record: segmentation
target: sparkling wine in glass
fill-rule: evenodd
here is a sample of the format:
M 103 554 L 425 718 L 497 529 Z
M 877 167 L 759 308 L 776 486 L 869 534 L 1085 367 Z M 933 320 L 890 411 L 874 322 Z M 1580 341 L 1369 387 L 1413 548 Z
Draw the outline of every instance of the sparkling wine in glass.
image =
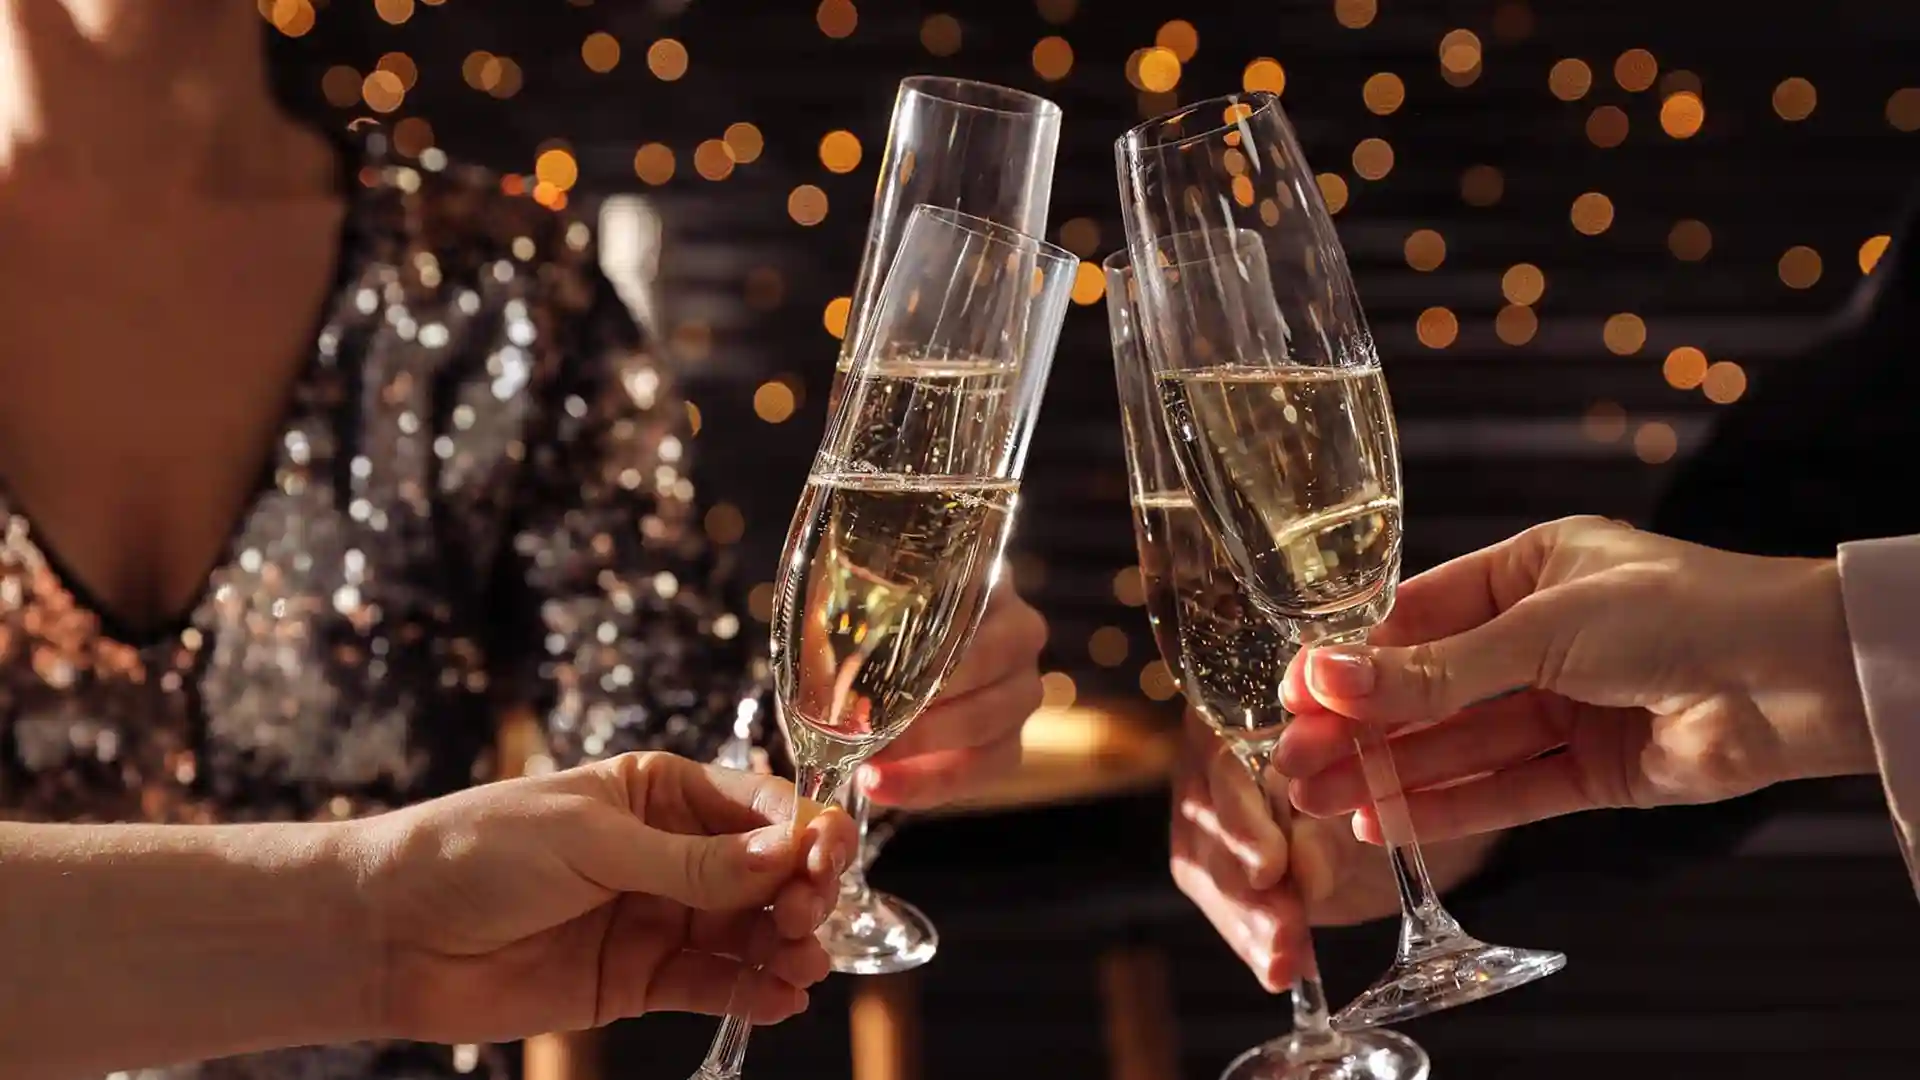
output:
M 816 801 L 831 797 L 861 765 L 905 730 L 937 695 L 973 636 L 999 574 L 1002 553 L 1013 522 L 1024 461 L 1078 264 L 1071 253 L 981 218 L 925 205 L 914 210 L 889 277 L 865 327 L 790 528 L 776 580 L 771 656 L 778 717 L 793 753 L 799 794 Z M 739 1080 L 752 1024 L 738 1013 L 727 1016 L 694 1080 Z
M 1208 532 L 1219 545 L 1250 599 L 1270 620 L 1294 626 L 1306 646 L 1359 642 L 1390 611 L 1399 573 L 1403 527 L 1397 437 L 1382 369 L 1318 186 L 1274 95 L 1251 92 L 1204 101 L 1143 123 L 1117 141 L 1116 156 L 1142 339 L 1152 367 L 1180 475 Z M 1466 933 L 1444 908 L 1427 874 L 1385 733 L 1363 725 L 1357 746 L 1386 839 L 1402 902 L 1402 931 L 1394 962 L 1386 975 L 1334 1018 L 1341 1028 L 1391 1023 L 1490 996 L 1552 974 L 1566 964 L 1562 953 L 1485 944 Z
M 918 75 L 902 81 L 896 97 L 848 325 L 863 326 L 899 250 L 905 226 L 915 206 L 926 205 L 960 211 L 1034 237 L 1044 236 L 1062 112 L 1055 103 L 1025 92 L 974 81 Z M 844 789 L 844 803 L 859 827 L 860 855 L 844 878 L 840 901 L 818 934 L 840 973 L 877 974 L 907 970 L 924 964 L 937 952 L 938 932 L 917 907 L 868 886 L 866 872 L 889 834 L 896 814 L 874 813 L 856 776 Z M 854 362 L 856 341 L 852 333 L 846 336 L 836 376 L 833 400 L 838 402 Z
M 1285 778 L 1272 771 L 1273 753 L 1290 717 L 1279 696 L 1287 664 L 1300 647 L 1295 624 L 1267 617 L 1235 577 L 1229 560 L 1209 534 L 1181 478 L 1154 377 L 1138 335 L 1128 254 L 1120 251 L 1105 261 L 1106 293 L 1137 546 L 1145 585 L 1148 615 L 1164 661 L 1175 675 L 1188 704 L 1246 769 L 1291 844 L 1293 823 Z M 1379 1027 L 1346 1033 L 1333 1028 L 1314 953 L 1310 927 L 1302 919 L 1287 950 L 1299 966 L 1292 988 L 1293 1031 L 1243 1054 L 1227 1071 L 1236 1080 L 1426 1080 L 1429 1058 L 1413 1040 Z

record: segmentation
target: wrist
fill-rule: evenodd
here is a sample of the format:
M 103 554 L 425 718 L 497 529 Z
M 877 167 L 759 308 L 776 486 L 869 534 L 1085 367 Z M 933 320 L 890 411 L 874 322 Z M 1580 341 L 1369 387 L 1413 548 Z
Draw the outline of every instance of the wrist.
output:
M 1781 755 L 1778 780 L 1873 773 L 1876 769 L 1874 749 L 1856 672 L 1837 562 L 1817 559 L 1767 559 L 1763 603 L 1747 622 L 1763 640 L 1747 666 L 1747 680 L 1755 703 L 1778 738 Z

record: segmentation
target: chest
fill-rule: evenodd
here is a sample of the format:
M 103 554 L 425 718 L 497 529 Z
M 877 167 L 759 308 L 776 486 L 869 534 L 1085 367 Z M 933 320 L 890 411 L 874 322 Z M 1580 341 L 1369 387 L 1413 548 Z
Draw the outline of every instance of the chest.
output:
M 325 205 L 273 214 L 205 215 L 119 237 L 101 228 L 75 228 L 62 244 L 43 243 L 27 229 L 0 265 L 0 388 L 0 481 L 18 511 L 30 510 L 41 538 L 98 603 L 135 625 L 152 624 L 188 604 L 256 487 L 287 418 L 292 391 L 313 358 L 315 332 L 333 291 L 339 212 Z

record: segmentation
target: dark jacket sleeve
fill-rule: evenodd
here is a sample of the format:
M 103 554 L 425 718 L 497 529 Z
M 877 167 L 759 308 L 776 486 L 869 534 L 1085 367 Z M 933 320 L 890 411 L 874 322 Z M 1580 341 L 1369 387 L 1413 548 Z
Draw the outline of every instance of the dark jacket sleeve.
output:
M 1920 406 L 1920 252 L 1916 250 L 1916 214 L 1910 212 L 1876 270 L 1832 329 L 1799 355 L 1779 363 L 1754 381 L 1750 394 L 1722 413 L 1708 441 L 1681 467 L 1644 525 L 1650 530 L 1714 547 L 1770 556 L 1830 557 L 1842 541 L 1920 533 Z M 1790 785 L 1712 805 L 1576 815 L 1516 831 L 1503 841 L 1487 871 L 1470 888 L 1476 892 L 1547 872 L 1636 877 L 1656 874 L 1700 858 L 1728 853 L 1797 793 Z

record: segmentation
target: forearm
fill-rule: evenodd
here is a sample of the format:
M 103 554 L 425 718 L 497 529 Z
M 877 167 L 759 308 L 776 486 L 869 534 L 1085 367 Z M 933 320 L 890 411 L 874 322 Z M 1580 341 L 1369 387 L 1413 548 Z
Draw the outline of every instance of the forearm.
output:
M 379 1012 L 379 938 L 360 898 L 348 832 L 335 826 L 77 826 L 0 823 L 0 1057 L 11 1080 L 58 1080 L 269 1048 L 365 1037 Z

